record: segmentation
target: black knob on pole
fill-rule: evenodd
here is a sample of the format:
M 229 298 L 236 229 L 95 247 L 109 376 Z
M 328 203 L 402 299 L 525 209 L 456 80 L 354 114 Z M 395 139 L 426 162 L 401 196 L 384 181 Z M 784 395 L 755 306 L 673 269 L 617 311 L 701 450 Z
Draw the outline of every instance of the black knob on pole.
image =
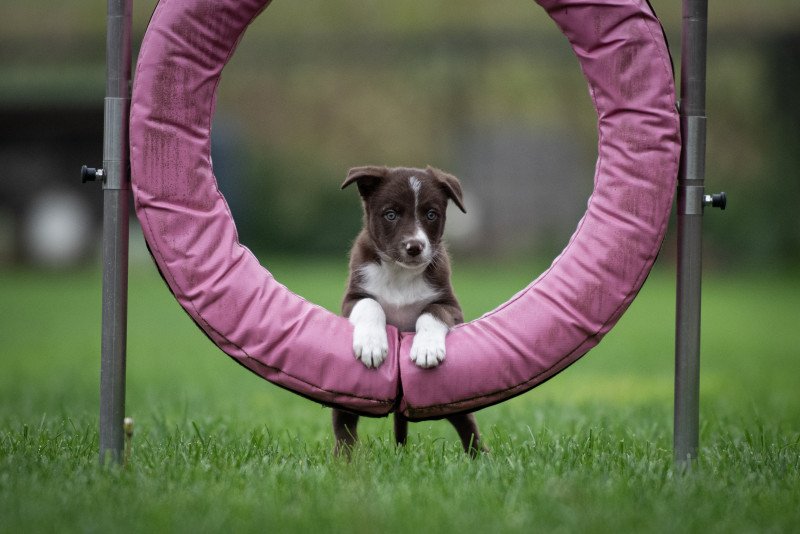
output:
M 720 193 L 709 195 L 705 195 L 703 201 L 703 205 L 718 208 L 722 210 L 726 210 L 727 200 L 727 196 L 725 192 L 720 192 Z
M 96 168 L 89 167 L 86 165 L 81 166 L 81 174 L 82 184 L 90 181 L 95 181 L 97 172 Z
M 103 169 L 98 169 L 91 167 L 86 166 L 88 165 L 83 165 L 81 169 L 81 174 L 82 184 L 91 181 L 95 181 L 103 178 L 105 174 Z

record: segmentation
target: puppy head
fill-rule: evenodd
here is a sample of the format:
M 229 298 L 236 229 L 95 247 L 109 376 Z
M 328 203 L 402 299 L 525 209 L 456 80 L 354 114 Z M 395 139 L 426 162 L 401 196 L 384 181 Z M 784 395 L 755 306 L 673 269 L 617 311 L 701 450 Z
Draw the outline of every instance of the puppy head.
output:
M 426 266 L 434 259 L 439 249 L 446 219 L 447 200 L 452 200 L 460 210 L 465 211 L 460 183 L 456 177 L 431 167 L 423 169 L 369 166 L 350 169 L 342 188 L 356 182 L 363 202 L 365 226 L 381 258 L 407 268 L 418 268 Z

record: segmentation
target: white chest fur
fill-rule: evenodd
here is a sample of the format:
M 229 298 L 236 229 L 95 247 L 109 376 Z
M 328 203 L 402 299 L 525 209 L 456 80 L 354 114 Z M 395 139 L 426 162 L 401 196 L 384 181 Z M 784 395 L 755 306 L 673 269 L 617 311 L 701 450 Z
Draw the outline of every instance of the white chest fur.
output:
M 425 306 L 434 301 L 439 295 L 439 291 L 425 279 L 424 270 L 414 270 L 391 264 L 386 261 L 380 264 L 370 263 L 359 268 L 362 289 L 371 295 L 379 302 L 385 313 L 387 324 L 393 325 L 402 331 L 414 331 L 416 321 Z

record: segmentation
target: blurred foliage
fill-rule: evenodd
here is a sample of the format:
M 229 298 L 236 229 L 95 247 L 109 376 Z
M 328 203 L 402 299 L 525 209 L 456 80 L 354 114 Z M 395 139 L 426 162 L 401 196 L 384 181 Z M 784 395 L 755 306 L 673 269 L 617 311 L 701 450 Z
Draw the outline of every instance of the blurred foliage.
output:
M 346 245 L 354 239 L 359 230 L 361 218 L 360 204 L 354 191 L 342 192 L 337 185 L 345 178 L 336 176 L 332 181 L 324 180 L 325 172 L 313 158 L 289 157 L 281 155 L 260 154 L 252 158 L 248 182 L 245 189 L 252 200 L 241 205 L 241 217 L 235 214 L 242 242 L 257 250 L 277 250 L 294 254 L 338 254 L 344 257 Z
M 249 29 L 221 82 L 217 112 L 238 127 L 231 140 L 241 148 L 235 177 L 222 184 L 225 191 L 238 188 L 243 201 L 234 211 L 245 242 L 252 246 L 322 252 L 341 249 L 341 238 L 354 236 L 360 214 L 353 196 L 337 190 L 347 167 L 368 163 L 436 165 L 461 173 L 463 137 L 509 124 L 542 131 L 557 128 L 568 131 L 589 155 L 596 149 L 595 119 L 581 73 L 564 38 L 544 14 L 527 0 L 510 0 L 501 4 L 475 0 L 429 0 L 413 2 L 370 2 L 362 0 L 275 1 Z M 800 78 L 797 72 L 800 13 L 795 0 L 744 1 L 710 2 L 709 21 L 707 190 L 729 192 L 729 211 L 706 216 L 706 243 L 711 265 L 757 265 L 779 261 L 794 265 L 800 260 L 800 225 L 789 200 L 797 197 L 800 182 L 795 177 L 800 150 L 797 103 Z M 105 19 L 105 2 L 82 0 L 62 4 L 38 0 L 5 0 L 0 8 L 0 106 L 27 106 L 51 100 L 102 105 Z M 677 68 L 680 60 L 681 1 L 652 0 L 664 22 Z M 138 46 L 155 2 L 134 2 L 134 47 Z

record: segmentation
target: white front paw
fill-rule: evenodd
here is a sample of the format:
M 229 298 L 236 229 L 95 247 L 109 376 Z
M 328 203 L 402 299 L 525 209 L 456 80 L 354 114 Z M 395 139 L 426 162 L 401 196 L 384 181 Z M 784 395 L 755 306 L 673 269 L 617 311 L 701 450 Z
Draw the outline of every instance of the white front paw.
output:
M 369 368 L 376 368 L 382 364 L 388 353 L 388 343 L 385 314 L 379 303 L 372 299 L 366 298 L 358 301 L 354 306 L 350 314 L 349 320 L 354 327 L 353 340 L 353 351 L 356 358 Z
M 353 351 L 356 358 L 357 358 L 369 368 L 375 368 L 381 365 L 386 358 L 388 351 L 388 341 L 385 327 L 372 323 L 361 323 L 355 325 L 353 337 Z
M 445 339 L 449 329 L 444 323 L 429 314 L 422 314 L 417 321 L 417 331 L 411 348 L 410 357 L 418 366 L 425 368 L 431 368 L 436 366 L 444 360 L 446 353 Z
M 437 335 L 424 332 L 418 332 L 415 337 L 412 346 L 410 356 L 413 361 L 419 366 L 425 368 L 429 368 L 437 366 L 445 357 L 445 337 L 441 335 Z

